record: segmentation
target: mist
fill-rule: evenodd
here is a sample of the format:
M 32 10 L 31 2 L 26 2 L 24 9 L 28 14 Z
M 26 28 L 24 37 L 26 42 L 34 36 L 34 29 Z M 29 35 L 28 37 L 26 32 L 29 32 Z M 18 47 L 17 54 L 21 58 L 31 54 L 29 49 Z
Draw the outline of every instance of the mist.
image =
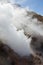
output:
M 24 31 L 27 35 L 29 32 L 29 35 L 36 35 L 34 34 L 38 35 L 37 34 L 43 35 L 43 28 L 42 30 L 43 26 L 43 25 L 38 24 L 41 22 L 36 19 L 32 19 L 33 14 L 30 15 L 29 13 L 29 16 L 27 16 L 28 12 L 27 14 L 27 9 L 25 8 L 19 7 L 15 4 L 9 3 L 10 2 L 5 2 L 2 0 L 2 3 L 0 0 L 0 40 L 4 42 L 4 44 L 7 44 L 9 46 L 17 53 L 21 56 L 26 56 L 27 54 L 27 56 L 31 54 L 30 41 L 31 43 L 31 36 L 29 39 L 24 33 Z M 29 12 L 31 12 L 30 10 Z

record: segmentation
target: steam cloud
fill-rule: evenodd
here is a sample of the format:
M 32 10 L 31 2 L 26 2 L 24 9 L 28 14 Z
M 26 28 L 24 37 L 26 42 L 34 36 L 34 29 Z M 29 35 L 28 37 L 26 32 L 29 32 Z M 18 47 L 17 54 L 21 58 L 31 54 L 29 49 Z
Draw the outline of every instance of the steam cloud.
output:
M 29 39 L 25 36 L 24 31 L 27 34 L 29 33 L 30 35 L 34 35 L 34 34 L 40 34 L 40 35 L 43 35 L 43 30 L 42 30 L 43 25 L 41 25 L 39 24 L 40 22 L 39 23 L 37 22 L 38 20 L 37 19 L 32 19 L 33 14 L 30 15 L 29 13 L 29 16 L 27 16 L 27 9 L 25 8 L 18 7 L 18 5 L 10 3 L 7 0 L 6 1 L 5 0 L 3 1 L 3 0 L 0 0 L 0 40 L 2 40 L 5 44 L 9 45 L 14 51 L 17 52 L 19 55 L 24 56 L 24 55 L 29 55 L 31 53 L 31 49 L 30 48 L 31 37 Z M 31 12 L 30 10 L 29 12 Z M 38 24 L 38 25 L 37 24 Z

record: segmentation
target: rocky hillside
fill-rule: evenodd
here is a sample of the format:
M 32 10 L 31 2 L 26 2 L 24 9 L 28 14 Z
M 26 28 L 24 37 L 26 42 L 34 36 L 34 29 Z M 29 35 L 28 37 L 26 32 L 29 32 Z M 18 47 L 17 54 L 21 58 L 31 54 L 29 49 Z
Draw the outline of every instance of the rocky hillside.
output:
M 21 57 L 10 48 L 8 48 L 10 47 L 4 44 L 0 41 L 0 65 L 43 65 L 43 64 L 40 59 L 31 55 L 26 57 L 25 55 L 25 57 Z
M 43 22 L 43 16 L 36 14 L 34 14 L 32 18 L 35 18 L 39 20 L 37 21 Z

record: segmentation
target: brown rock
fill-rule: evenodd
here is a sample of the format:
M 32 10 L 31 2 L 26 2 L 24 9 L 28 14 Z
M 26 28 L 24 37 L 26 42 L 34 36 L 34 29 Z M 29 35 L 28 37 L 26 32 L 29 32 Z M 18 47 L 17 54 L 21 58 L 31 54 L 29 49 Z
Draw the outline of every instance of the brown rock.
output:
M 0 65 L 43 65 L 43 63 L 40 62 L 42 61 L 38 58 L 33 56 L 33 55 L 22 57 L 21 57 L 16 53 L 8 46 L 4 44 L 1 42 L 0 43 Z
M 43 22 L 43 16 L 36 14 L 34 14 L 32 18 L 36 18 L 40 21 Z
M 13 51 L 13 50 L 6 45 L 1 42 L 0 43 L 0 65 L 14 65 L 18 63 L 19 59 L 19 55 L 14 52 Z

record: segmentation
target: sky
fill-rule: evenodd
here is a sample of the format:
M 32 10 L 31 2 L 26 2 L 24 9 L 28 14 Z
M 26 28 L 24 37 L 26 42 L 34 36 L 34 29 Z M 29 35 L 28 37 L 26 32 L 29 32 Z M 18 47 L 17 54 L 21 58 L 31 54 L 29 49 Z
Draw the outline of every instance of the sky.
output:
M 12 0 L 19 4 L 23 7 L 27 7 L 32 10 L 42 15 L 43 15 L 43 0 Z

